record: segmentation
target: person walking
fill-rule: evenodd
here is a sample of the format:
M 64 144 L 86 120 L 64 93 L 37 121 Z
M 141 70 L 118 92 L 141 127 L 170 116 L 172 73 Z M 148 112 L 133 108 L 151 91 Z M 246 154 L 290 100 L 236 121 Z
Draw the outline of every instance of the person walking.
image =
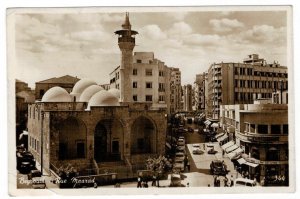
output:
M 191 162 L 187 161 L 187 167 L 189 173 L 190 171 L 190 163 Z
M 156 175 L 153 175 L 152 179 L 152 183 L 151 186 L 156 186 Z
M 233 175 L 231 175 L 230 182 L 230 187 L 233 187 L 234 186 L 234 182 Z
M 142 188 L 142 181 L 140 176 L 138 176 L 137 183 L 137 188 Z

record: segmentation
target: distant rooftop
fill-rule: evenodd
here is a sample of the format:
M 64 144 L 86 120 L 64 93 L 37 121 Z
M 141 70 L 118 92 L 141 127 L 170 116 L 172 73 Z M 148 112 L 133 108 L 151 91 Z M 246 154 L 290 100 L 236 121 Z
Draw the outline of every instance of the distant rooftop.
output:
M 59 77 L 49 78 L 51 79 L 43 80 L 35 83 L 53 83 L 51 84 L 56 83 L 62 83 L 73 84 L 80 80 L 79 78 L 68 75 L 64 75 L 66 76 Z

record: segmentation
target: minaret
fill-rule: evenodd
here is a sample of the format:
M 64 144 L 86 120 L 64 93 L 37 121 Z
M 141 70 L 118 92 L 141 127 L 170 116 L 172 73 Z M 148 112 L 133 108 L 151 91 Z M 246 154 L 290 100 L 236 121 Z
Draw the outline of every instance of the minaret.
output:
M 120 98 L 122 102 L 131 102 L 133 101 L 132 96 L 132 84 L 130 76 L 132 75 L 133 53 L 133 49 L 135 46 L 135 38 L 134 36 L 139 33 L 138 32 L 133 30 L 131 30 L 131 25 L 129 19 L 129 13 L 126 13 L 125 20 L 125 21 L 122 25 L 122 29 L 120 30 L 115 31 L 115 34 L 119 35 L 118 36 L 118 44 L 121 51 L 121 55 L 120 74 Z

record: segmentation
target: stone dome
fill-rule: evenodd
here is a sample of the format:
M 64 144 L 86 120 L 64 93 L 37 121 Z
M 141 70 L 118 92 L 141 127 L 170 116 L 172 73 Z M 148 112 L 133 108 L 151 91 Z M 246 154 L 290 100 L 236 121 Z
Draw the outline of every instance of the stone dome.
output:
M 72 96 L 76 97 L 76 101 L 79 101 L 79 98 L 83 91 L 88 87 L 92 85 L 96 85 L 98 84 L 94 81 L 89 79 L 84 78 L 84 79 L 79 80 L 74 86 L 71 93 Z
M 89 101 L 88 105 L 87 110 L 90 110 L 90 107 L 93 106 L 119 106 L 119 101 L 117 97 L 111 93 L 105 90 L 102 90 L 93 95 Z
M 119 99 L 120 97 L 120 90 L 115 88 L 112 88 L 107 91 L 111 93 Z
M 92 85 L 88 87 L 82 92 L 82 95 L 81 93 L 80 97 L 79 101 L 82 102 L 88 102 L 94 94 L 102 90 L 104 90 L 101 86 L 97 85 Z
M 53 87 L 46 92 L 43 96 L 41 101 L 44 102 L 72 102 L 72 99 L 69 93 L 64 89 L 60 87 L 56 86 L 57 87 Z

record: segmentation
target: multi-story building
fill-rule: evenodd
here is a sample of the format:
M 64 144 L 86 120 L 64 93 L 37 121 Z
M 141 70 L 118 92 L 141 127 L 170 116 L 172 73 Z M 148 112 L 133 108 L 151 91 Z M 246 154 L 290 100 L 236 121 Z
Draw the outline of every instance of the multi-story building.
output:
M 195 110 L 200 111 L 205 109 L 205 73 L 201 74 L 196 74 L 196 79 L 194 83 L 194 98 Z
M 58 77 L 59 78 L 56 77 L 41 81 L 35 83 L 35 94 L 36 100 L 38 100 L 42 99 L 43 96 L 46 91 L 53 87 L 57 86 L 61 87 L 65 89 L 69 92 L 71 92 L 74 86 L 80 79 L 76 78 L 78 77 L 73 77 L 69 75 L 64 75 L 66 76 Z
M 19 146 L 19 144 L 24 144 L 27 149 L 27 143 L 20 140 L 19 139 L 20 136 L 27 127 L 27 115 L 28 105 L 29 103 L 33 103 L 35 101 L 35 97 L 34 90 L 31 90 L 27 83 L 24 82 L 16 79 L 15 84 L 15 89 L 16 109 L 15 111 L 16 115 L 16 142 Z
M 288 154 L 289 154 L 288 139 L 289 130 L 288 119 L 288 104 L 272 104 L 270 99 L 261 99 L 254 102 L 256 104 L 221 105 L 220 120 L 226 131 L 234 134 L 235 142 L 244 152 L 238 161 L 242 167 L 246 167 L 250 174 L 250 178 L 255 178 L 259 181 L 264 180 L 265 184 L 275 183 L 276 176 L 284 176 L 285 182 L 280 181 L 282 185 L 288 185 L 288 177 L 289 171 L 288 167 L 289 163 Z
M 149 103 L 149 108 L 152 109 L 167 108 L 169 114 L 170 112 L 170 69 L 165 64 L 165 63 L 155 58 L 153 52 L 135 52 L 133 55 L 133 49 L 135 45 L 135 40 L 134 36 L 139 33 L 136 31 L 132 30 L 128 14 L 122 27 L 122 29 L 114 32 L 119 35 L 118 40 L 119 47 L 121 51 L 121 65 L 114 69 L 110 74 L 110 88 L 116 88 L 120 90 L 120 102 L 142 102 Z
M 179 68 L 176 68 L 170 67 L 171 76 L 170 85 L 170 91 L 171 89 L 170 96 L 170 112 L 173 113 L 174 113 L 183 109 L 181 102 L 182 101 L 182 97 L 181 80 L 181 72 Z
M 183 88 L 183 94 L 184 108 L 183 106 L 184 111 L 188 111 L 188 112 L 192 111 L 192 107 L 193 97 L 192 85 L 188 84 L 186 85 L 184 85 Z
M 256 54 L 248 55 L 248 58 L 244 59 L 243 63 L 215 63 L 210 66 L 208 70 L 208 83 L 207 110 L 207 117 L 211 120 L 219 120 L 220 105 L 225 104 L 250 104 L 260 96 L 263 98 L 271 98 L 273 92 L 279 88 L 286 89 L 288 88 L 288 80 L 287 67 L 281 66 L 277 63 L 267 64 L 265 60 L 261 58 Z

